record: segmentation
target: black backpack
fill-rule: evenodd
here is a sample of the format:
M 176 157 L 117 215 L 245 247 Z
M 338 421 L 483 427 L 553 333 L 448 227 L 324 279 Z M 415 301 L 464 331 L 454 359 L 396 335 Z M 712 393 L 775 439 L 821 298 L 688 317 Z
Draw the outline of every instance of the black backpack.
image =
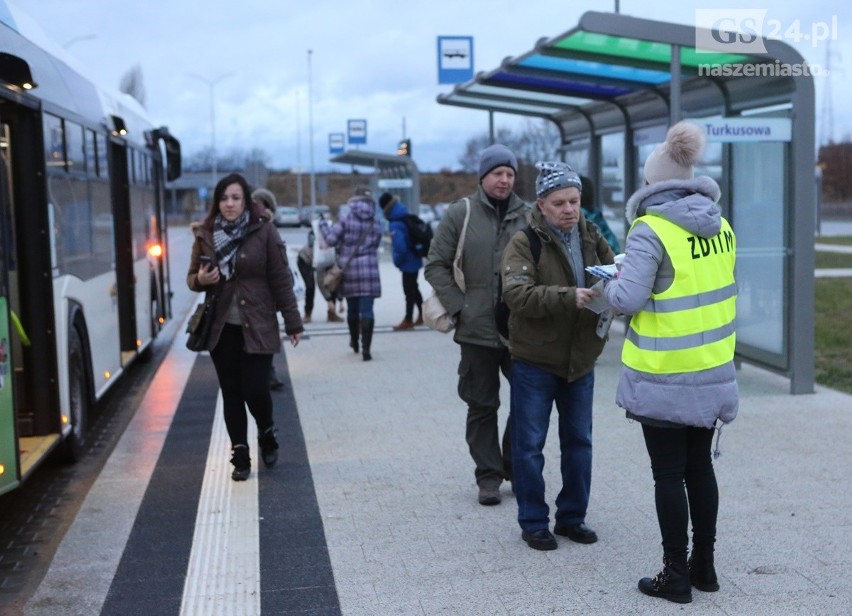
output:
M 503 339 L 508 340 L 509 336 L 508 324 L 511 311 L 502 298 L 502 274 L 498 280 L 498 293 L 499 299 L 494 309 L 496 327 L 499 334 Z M 537 266 L 540 259 L 542 246 L 541 239 L 529 224 L 523 231 L 527 236 L 529 241 L 531 253 Z
M 408 214 L 402 219 L 406 226 L 408 233 L 408 244 L 411 250 L 417 255 L 421 257 L 427 257 L 433 236 L 433 232 L 430 224 L 424 221 L 414 214 Z

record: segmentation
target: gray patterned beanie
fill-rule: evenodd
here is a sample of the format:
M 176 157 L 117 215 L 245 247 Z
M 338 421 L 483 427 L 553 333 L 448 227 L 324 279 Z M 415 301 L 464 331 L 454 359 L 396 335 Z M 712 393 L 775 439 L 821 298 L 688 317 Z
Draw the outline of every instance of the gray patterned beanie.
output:
M 580 177 L 571 166 L 566 163 L 555 161 L 551 162 L 547 161 L 539 161 L 534 165 L 539 171 L 536 181 L 535 187 L 537 197 L 543 198 L 552 191 L 570 187 L 575 187 L 582 193 L 582 183 Z

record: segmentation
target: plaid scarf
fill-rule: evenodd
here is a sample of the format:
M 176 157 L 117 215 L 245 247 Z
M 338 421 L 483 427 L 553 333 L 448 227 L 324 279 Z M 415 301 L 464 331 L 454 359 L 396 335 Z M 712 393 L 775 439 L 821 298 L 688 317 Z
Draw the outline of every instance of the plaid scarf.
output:
M 246 233 L 250 218 L 248 209 L 245 209 L 239 217 L 232 222 L 225 220 L 220 214 L 215 217 L 214 224 L 213 241 L 219 269 L 225 280 L 229 280 L 234 275 L 236 254 L 240 244 Z

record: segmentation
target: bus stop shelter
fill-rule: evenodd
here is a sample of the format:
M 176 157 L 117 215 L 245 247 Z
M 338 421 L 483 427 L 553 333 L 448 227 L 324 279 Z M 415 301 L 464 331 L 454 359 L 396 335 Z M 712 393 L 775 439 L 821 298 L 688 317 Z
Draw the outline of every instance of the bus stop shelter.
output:
M 744 52 L 730 53 L 711 42 L 736 41 L 735 34 L 608 13 L 586 12 L 575 27 L 554 38 L 541 38 L 531 51 L 504 60 L 499 67 L 479 74 L 437 98 L 438 103 L 488 111 L 491 129 L 495 112 L 549 119 L 559 130 L 563 158 L 595 182 L 606 213 L 623 223 L 626 198 L 641 186 L 644 161 L 672 124 L 685 118 L 705 128 L 709 146 L 695 173 L 712 176 L 722 188 L 721 210 L 732 224 L 738 238 L 737 358 L 789 376 L 791 394 L 814 392 L 814 243 L 816 194 L 814 175 L 814 83 L 800 54 L 782 41 L 757 37 Z
M 410 157 L 403 155 L 395 155 L 351 149 L 330 159 L 330 162 L 359 166 L 370 167 L 375 169 L 370 183 L 375 193 L 387 192 L 395 194 L 404 203 L 410 206 L 411 212 L 416 212 L 420 202 L 420 190 L 419 171 L 415 163 Z

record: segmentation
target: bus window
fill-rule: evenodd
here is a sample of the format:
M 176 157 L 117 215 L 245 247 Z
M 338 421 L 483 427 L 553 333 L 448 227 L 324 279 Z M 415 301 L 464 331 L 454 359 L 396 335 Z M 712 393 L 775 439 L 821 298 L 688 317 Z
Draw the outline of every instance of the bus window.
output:
M 85 130 L 85 148 L 87 163 L 87 170 L 90 177 L 96 177 L 98 173 L 97 168 L 96 150 L 95 141 L 95 133 L 91 130 Z
M 67 171 L 84 173 L 86 170 L 86 161 L 84 145 L 84 135 L 82 126 L 66 120 L 64 130 L 66 146 Z
M 60 118 L 44 113 L 44 132 L 46 165 L 49 168 L 65 167 L 65 161 L 62 122 Z
M 98 173 L 98 177 L 105 179 L 109 179 L 109 168 L 107 154 L 107 146 L 105 136 L 98 133 L 95 135 L 96 143 L 96 154 Z

